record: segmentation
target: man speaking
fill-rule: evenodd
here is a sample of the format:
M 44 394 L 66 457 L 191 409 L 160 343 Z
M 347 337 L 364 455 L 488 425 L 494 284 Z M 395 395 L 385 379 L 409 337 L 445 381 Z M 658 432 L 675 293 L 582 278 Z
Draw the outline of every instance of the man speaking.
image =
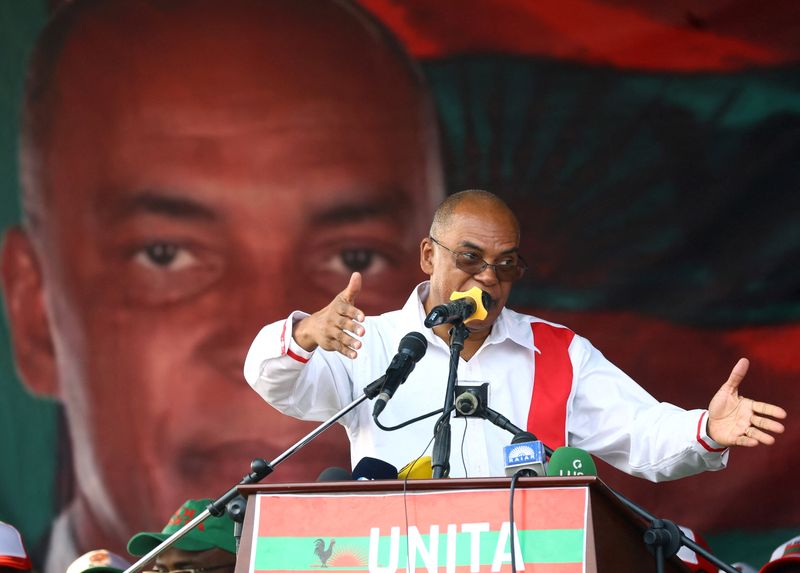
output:
M 673 479 L 726 466 L 728 447 L 772 444 L 786 414 L 783 408 L 739 396 L 738 388 L 748 369 L 748 361 L 741 358 L 705 410 L 687 410 L 654 399 L 583 338 L 564 327 L 505 308 L 514 281 L 523 276 L 526 266 L 519 252 L 519 224 L 510 208 L 493 194 L 473 189 L 450 196 L 436 209 L 429 235 L 420 242 L 420 267 L 431 279 L 416 288 L 402 309 L 369 318 L 355 305 L 362 286 L 361 276 L 354 272 L 347 287 L 326 307 L 310 315 L 295 311 L 285 320 L 264 327 L 253 342 L 244 365 L 245 378 L 262 397 L 281 412 L 306 420 L 325 420 L 363 393 L 365 386 L 385 373 L 402 337 L 410 331 L 423 332 L 428 342 L 427 353 L 381 415 L 382 426 L 390 427 L 442 407 L 449 364 L 449 324 L 426 330 L 423 320 L 433 308 L 450 300 L 451 294 L 477 287 L 489 296 L 488 314 L 484 319 L 471 321 L 458 369 L 459 380 L 489 384 L 489 406 L 554 448 L 567 445 L 587 450 L 627 473 L 656 481 Z M 435 416 L 394 431 L 379 430 L 371 416 L 371 408 L 359 407 L 341 419 L 350 439 L 352 464 L 369 455 L 399 466 L 422 455 L 431 443 Z M 452 477 L 498 476 L 504 473 L 502 450 L 511 436 L 482 419 L 462 418 L 455 420 L 450 461 Z

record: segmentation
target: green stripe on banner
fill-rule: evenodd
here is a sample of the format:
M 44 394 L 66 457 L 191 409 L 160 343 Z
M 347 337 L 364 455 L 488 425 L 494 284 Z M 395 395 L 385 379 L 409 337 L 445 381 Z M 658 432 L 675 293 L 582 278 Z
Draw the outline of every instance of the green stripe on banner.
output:
M 254 569 L 258 571 L 303 571 L 318 570 L 323 564 L 314 549 L 320 545 L 319 539 L 312 537 L 260 537 L 257 541 Z M 518 532 L 522 556 L 524 563 L 579 563 L 583 562 L 584 531 L 580 529 L 562 529 L 558 530 L 531 530 Z M 473 559 L 473 543 L 477 540 L 477 561 L 482 565 L 490 565 L 499 557 L 504 564 L 510 561 L 502 556 L 510 554 L 508 534 L 503 535 L 503 546 L 498 549 L 501 533 L 496 531 L 482 531 L 479 533 L 461 532 L 455 533 L 455 566 L 469 566 Z M 370 537 L 337 537 L 326 563 L 326 568 L 333 570 L 367 570 L 370 556 Z M 447 564 L 448 536 L 445 532 L 438 535 L 438 547 L 432 549 L 430 535 L 424 534 L 419 536 L 421 549 L 414 548 L 416 567 L 425 569 L 427 561 L 435 561 L 441 568 Z M 390 562 L 392 536 L 381 535 L 377 545 L 377 566 L 384 569 L 395 564 Z M 395 536 L 397 569 L 406 569 L 406 535 Z M 331 539 L 323 539 L 321 550 L 329 548 Z

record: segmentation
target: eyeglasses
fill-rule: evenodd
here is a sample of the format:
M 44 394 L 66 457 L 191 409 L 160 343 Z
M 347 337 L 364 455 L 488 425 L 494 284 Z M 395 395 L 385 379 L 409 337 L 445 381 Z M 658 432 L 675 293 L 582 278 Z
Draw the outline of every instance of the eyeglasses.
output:
M 176 569 L 172 570 L 158 569 L 148 571 L 144 571 L 141 573 L 200 573 L 226 568 L 231 568 L 235 566 L 235 562 L 231 563 L 207 567 L 198 568 Z
M 514 281 L 520 279 L 524 274 L 527 268 L 525 261 L 517 254 L 516 259 L 495 264 L 487 262 L 474 252 L 464 251 L 455 251 L 447 247 L 431 236 L 429 236 L 430 240 L 451 253 L 455 256 L 455 264 L 457 268 L 471 275 L 476 275 L 480 273 L 488 267 L 492 267 L 499 281 Z

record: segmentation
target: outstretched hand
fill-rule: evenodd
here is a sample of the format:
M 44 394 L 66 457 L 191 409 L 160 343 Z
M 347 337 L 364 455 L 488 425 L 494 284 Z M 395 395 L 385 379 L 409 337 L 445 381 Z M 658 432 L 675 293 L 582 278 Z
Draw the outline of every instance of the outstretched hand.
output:
M 754 447 L 760 444 L 771 445 L 776 441 L 772 434 L 784 433 L 784 425 L 777 421 L 787 418 L 785 410 L 778 406 L 739 396 L 739 386 L 746 375 L 749 367 L 749 361 L 743 357 L 737 362 L 728 379 L 715 394 L 708 407 L 708 435 L 714 440 L 725 447 L 736 446 Z
M 317 312 L 299 321 L 294 327 L 293 338 L 301 347 L 308 351 L 312 351 L 319 347 L 328 350 L 336 351 L 350 358 L 357 358 L 357 349 L 361 348 L 362 342 L 351 335 L 364 336 L 365 329 L 359 323 L 364 321 L 365 317 L 363 312 L 355 307 L 355 300 L 361 289 L 362 278 L 359 272 L 353 272 L 347 287 L 334 298 L 329 305 Z

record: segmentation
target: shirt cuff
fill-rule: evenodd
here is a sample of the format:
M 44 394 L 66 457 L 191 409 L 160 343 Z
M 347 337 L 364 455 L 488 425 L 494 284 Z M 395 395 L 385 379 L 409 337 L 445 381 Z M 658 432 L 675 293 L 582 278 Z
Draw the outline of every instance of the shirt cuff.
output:
M 313 351 L 308 351 L 301 347 L 293 338 L 293 328 L 296 323 L 310 315 L 301 311 L 294 311 L 289 316 L 284 323 L 281 338 L 281 349 L 282 355 L 288 356 L 301 363 L 307 363 L 313 354 Z
M 728 448 L 723 446 L 714 440 L 708 435 L 707 429 L 708 413 L 705 409 L 701 414 L 698 423 L 696 439 L 701 446 L 708 452 L 721 453 L 725 452 Z

